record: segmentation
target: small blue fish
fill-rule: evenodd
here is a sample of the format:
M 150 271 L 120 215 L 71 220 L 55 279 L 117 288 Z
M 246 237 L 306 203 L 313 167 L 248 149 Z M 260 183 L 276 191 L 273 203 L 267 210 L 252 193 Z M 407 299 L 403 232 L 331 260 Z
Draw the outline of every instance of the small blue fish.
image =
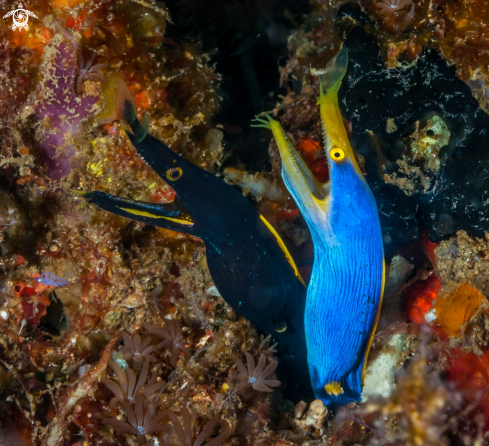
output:
M 326 404 L 334 403 L 341 404 L 360 400 L 366 360 L 378 320 L 384 285 L 384 262 L 382 236 L 375 199 L 357 163 L 346 132 L 338 104 L 338 91 L 346 71 L 348 57 L 344 49 L 327 66 L 322 81 L 319 102 L 324 141 L 330 176 L 330 183 L 323 184 L 315 178 L 288 139 L 279 123 L 268 117 L 268 121 L 260 120 L 262 126 L 271 129 L 278 146 L 282 160 L 282 176 L 285 184 L 295 200 L 309 227 L 314 245 L 314 264 L 308 289 L 305 313 L 305 326 L 309 368 L 312 386 L 316 396 Z
M 63 286 L 68 285 L 68 283 L 65 279 L 61 278 L 58 277 L 51 273 L 42 273 L 37 279 L 37 284 L 41 283 L 48 286 L 60 287 Z

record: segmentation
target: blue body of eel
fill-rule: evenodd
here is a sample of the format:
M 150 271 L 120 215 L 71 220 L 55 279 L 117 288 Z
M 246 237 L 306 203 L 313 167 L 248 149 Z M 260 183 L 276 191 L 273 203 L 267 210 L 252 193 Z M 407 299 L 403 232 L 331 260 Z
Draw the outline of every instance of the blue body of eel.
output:
M 268 117 L 268 121 L 258 119 L 263 126 L 271 129 L 278 145 L 282 160 L 282 174 L 285 184 L 295 200 L 309 227 L 314 245 L 314 264 L 308 289 L 304 321 L 308 354 L 308 364 L 312 386 L 316 396 L 326 404 L 334 403 L 341 404 L 360 400 L 366 360 L 378 319 L 384 286 L 384 265 L 382 237 L 377 208 L 373 195 L 357 163 L 346 133 L 338 105 L 338 91 L 347 66 L 347 54 L 344 49 L 327 66 L 322 81 L 319 105 L 330 177 L 329 183 L 324 184 L 316 180 L 288 139 L 280 124 Z

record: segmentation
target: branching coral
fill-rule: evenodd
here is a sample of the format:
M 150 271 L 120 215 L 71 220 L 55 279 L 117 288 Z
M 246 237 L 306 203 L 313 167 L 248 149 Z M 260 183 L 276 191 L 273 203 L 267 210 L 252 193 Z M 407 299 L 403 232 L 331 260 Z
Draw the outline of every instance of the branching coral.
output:
M 145 435 L 151 435 L 155 433 L 160 432 L 164 429 L 164 425 L 159 424 L 165 417 L 166 411 L 156 415 L 156 408 L 154 403 L 149 403 L 146 408 L 140 393 L 136 393 L 135 400 L 135 405 L 134 410 L 129 402 L 123 401 L 122 405 L 127 416 L 128 422 L 113 418 L 104 419 L 101 424 L 112 426 L 117 428 L 116 435 L 119 436 L 126 434 L 135 435 L 139 446 L 150 446 L 154 444 L 153 442 L 146 442 Z
M 282 383 L 277 380 L 266 380 L 275 370 L 278 364 L 278 361 L 272 361 L 265 369 L 266 358 L 262 353 L 255 369 L 255 365 L 254 360 L 250 353 L 246 352 L 245 354 L 247 359 L 247 369 L 239 358 L 234 358 L 235 362 L 240 374 L 239 376 L 240 384 L 237 385 L 235 391 L 241 394 L 245 398 L 250 398 L 252 391 L 252 389 L 265 392 L 273 392 L 272 387 L 277 387 Z
M 164 320 L 165 327 L 158 327 L 148 324 L 143 324 L 144 328 L 150 332 L 164 339 L 164 340 L 157 345 L 157 348 L 162 347 L 172 347 L 170 362 L 173 367 L 175 368 L 180 350 L 184 355 L 186 360 L 189 360 L 191 356 L 190 352 L 185 346 L 185 342 L 181 340 L 182 338 L 182 331 L 180 323 L 178 320 Z
M 388 15 L 393 14 L 398 11 L 408 6 L 413 4 L 413 0 L 382 0 L 381 2 L 375 3 L 375 7 L 379 8 L 381 14 L 387 13 Z
M 78 66 L 75 71 L 78 73 L 77 84 L 77 93 L 80 94 L 82 93 L 82 85 L 85 79 L 92 81 L 98 81 L 105 82 L 104 78 L 98 71 L 108 66 L 107 63 L 93 65 L 95 58 L 95 53 L 92 53 L 91 59 L 85 63 L 82 54 L 78 52 Z
M 165 385 L 165 381 L 161 381 L 157 382 L 157 376 L 155 373 L 146 385 L 146 379 L 148 374 L 149 364 L 149 358 L 145 361 L 138 379 L 136 378 L 136 374 L 132 369 L 128 368 L 126 373 L 129 377 L 129 383 L 126 376 L 126 375 L 119 365 L 113 361 L 109 361 L 109 364 L 112 368 L 117 376 L 119 381 L 119 385 L 110 379 L 105 377 L 101 379 L 101 382 L 107 386 L 114 394 L 115 396 L 110 403 L 110 407 L 113 408 L 120 402 L 126 401 L 133 402 L 138 394 L 140 393 L 146 397 L 150 396 Z
M 202 431 L 194 441 L 192 439 L 192 418 L 187 408 L 183 406 L 181 410 L 183 421 L 183 427 L 182 425 L 172 410 L 168 410 L 164 412 L 164 416 L 168 418 L 174 427 L 180 446 L 201 446 L 207 439 L 216 425 L 220 418 L 220 414 L 214 415 L 208 423 L 204 427 Z M 229 425 L 225 420 L 221 420 L 221 432 L 215 438 L 208 442 L 205 446 L 218 446 L 224 442 L 229 435 L 230 429 Z M 161 442 L 161 446 L 173 446 L 166 442 Z
M 151 338 L 147 338 L 141 341 L 139 334 L 135 334 L 133 339 L 125 332 L 122 333 L 125 345 L 118 348 L 123 355 L 124 361 L 133 360 L 135 370 L 140 370 L 144 360 L 147 360 L 152 363 L 156 362 L 156 358 L 151 353 L 156 349 L 157 345 L 150 345 L 151 341 Z

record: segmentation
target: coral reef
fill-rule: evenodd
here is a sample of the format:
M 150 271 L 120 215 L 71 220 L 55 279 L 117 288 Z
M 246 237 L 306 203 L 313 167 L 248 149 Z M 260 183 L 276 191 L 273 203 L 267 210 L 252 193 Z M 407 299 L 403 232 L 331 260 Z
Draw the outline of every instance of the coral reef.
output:
M 13 30 L 10 16 L 0 31 L 0 444 L 13 446 L 204 445 L 485 445 L 489 431 L 489 277 L 487 137 L 488 117 L 487 4 L 479 2 L 366 1 L 340 6 L 340 2 L 188 2 L 52 0 L 25 5 L 39 18 L 30 17 L 28 30 Z M 210 275 L 203 242 L 195 236 L 132 221 L 87 204 L 76 192 L 96 190 L 154 204 L 173 203 L 176 192 L 143 161 L 126 136 L 116 108 L 117 93 L 126 87 L 134 97 L 139 120 L 147 115 L 148 131 L 178 155 L 239 188 L 282 238 L 306 284 L 313 263 L 313 244 L 305 222 L 283 184 L 277 147 L 267 134 L 247 127 L 252 113 L 270 109 L 314 175 L 324 183 L 329 177 L 317 112 L 318 76 L 345 41 L 351 63 L 339 95 L 344 121 L 358 163 L 377 200 L 386 255 L 386 279 L 384 301 L 367 366 L 361 402 L 326 408 L 322 402 L 290 397 L 296 384 L 287 373 L 291 359 L 224 301 Z M 242 72 L 239 83 L 232 77 L 231 58 Z M 0 3 L 6 13 L 18 6 L 8 1 Z M 239 119 L 229 111 L 242 108 L 248 110 Z M 234 105 L 218 116 L 221 103 Z
M 246 321 L 237 317 L 216 292 L 207 270 L 200 239 L 135 223 L 86 206 L 73 191 L 98 189 L 156 203 L 173 201 L 174 191 L 148 168 L 125 138 L 115 112 L 115 97 L 124 82 L 135 97 L 139 113 L 148 115 L 150 129 L 191 161 L 214 172 L 222 153 L 222 133 L 211 126 L 210 117 L 217 111 L 219 100 L 216 90 L 219 77 L 197 43 L 166 44 L 164 34 L 168 11 L 152 2 L 104 2 L 92 5 L 75 1 L 29 5 L 42 20 L 33 22 L 27 34 L 2 29 L 2 36 L 11 43 L 2 46 L 1 77 L 13 93 L 2 92 L 1 225 L 0 392 L 3 400 L 0 421 L 0 443 L 37 445 L 76 444 L 126 444 L 134 439 L 139 444 L 173 443 L 180 429 L 168 409 L 183 414 L 189 409 L 194 432 L 197 444 L 220 444 L 236 430 L 237 418 L 248 411 L 261 410 L 263 426 L 267 421 L 270 396 L 259 392 L 245 404 L 234 390 L 238 384 L 233 357 L 244 352 L 272 359 L 273 350 Z M 160 329 L 165 324 L 171 339 L 171 351 L 152 332 L 140 333 L 142 324 Z M 218 419 L 222 418 L 220 440 L 212 440 Z M 32 50 L 30 36 L 40 35 L 38 51 Z M 242 435 L 259 435 L 253 428 Z

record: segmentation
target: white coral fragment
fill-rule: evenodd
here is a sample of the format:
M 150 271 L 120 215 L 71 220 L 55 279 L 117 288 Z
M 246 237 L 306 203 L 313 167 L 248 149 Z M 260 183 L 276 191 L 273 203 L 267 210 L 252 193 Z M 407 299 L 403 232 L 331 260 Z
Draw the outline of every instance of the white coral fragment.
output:
M 317 437 L 323 436 L 324 430 L 324 424 L 328 411 L 322 400 L 317 399 L 311 403 L 306 413 L 304 413 L 307 404 L 303 401 L 299 402 L 295 407 L 294 412 L 294 418 L 291 419 L 290 422 L 294 430 L 312 434 Z

